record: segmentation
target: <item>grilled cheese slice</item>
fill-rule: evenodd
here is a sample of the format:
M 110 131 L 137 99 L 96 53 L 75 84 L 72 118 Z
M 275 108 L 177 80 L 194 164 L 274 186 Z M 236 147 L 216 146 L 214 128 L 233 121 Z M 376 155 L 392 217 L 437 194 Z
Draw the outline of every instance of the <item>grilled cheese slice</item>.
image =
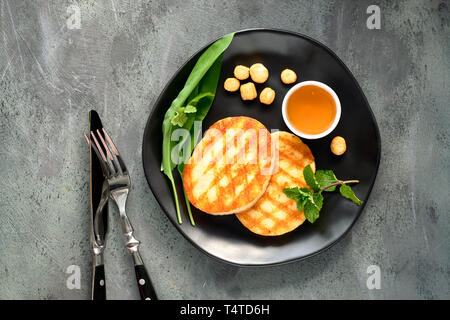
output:
M 315 165 L 314 158 L 311 151 L 307 145 L 302 142 L 300 138 L 290 133 L 281 131 L 272 134 L 272 141 L 278 141 L 278 156 L 275 165 L 275 171 L 263 196 L 257 201 L 253 207 L 237 214 L 237 216 L 241 223 L 251 231 L 257 234 L 265 236 L 271 236 L 282 235 L 295 229 L 303 223 L 305 219 L 304 213 L 297 210 L 296 201 L 287 197 L 284 193 L 282 189 L 296 186 L 301 187 L 307 186 L 303 176 L 303 170 L 309 163 L 315 173 Z
M 193 154 L 184 167 L 183 176 L 183 185 L 190 203 L 202 211 L 214 215 L 221 215 L 237 213 L 252 207 L 264 193 L 269 183 L 273 169 L 271 135 L 262 123 L 252 118 L 240 116 L 241 117 L 229 117 L 218 121 L 210 127 L 203 138 L 195 148 Z

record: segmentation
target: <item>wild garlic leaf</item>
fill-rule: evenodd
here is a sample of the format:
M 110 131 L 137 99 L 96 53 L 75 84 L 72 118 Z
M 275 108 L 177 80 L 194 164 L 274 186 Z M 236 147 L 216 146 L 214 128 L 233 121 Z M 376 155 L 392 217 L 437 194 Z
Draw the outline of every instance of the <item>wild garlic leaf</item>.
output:
M 317 183 L 319 184 L 320 188 L 323 188 L 339 181 L 336 177 L 332 170 L 317 170 L 315 175 Z M 336 187 L 337 186 L 333 186 L 333 187 L 323 190 L 328 192 L 335 191 Z
M 171 138 L 176 126 L 184 127 L 187 131 L 192 129 L 194 120 L 202 121 L 208 112 L 215 94 L 219 77 L 221 66 L 223 53 L 229 46 L 234 36 L 234 32 L 218 40 L 203 52 L 197 61 L 190 74 L 183 88 L 172 102 L 164 117 L 162 128 L 163 135 L 162 148 L 162 156 L 161 169 L 171 182 L 175 203 L 178 222 L 181 224 L 181 218 L 175 181 L 172 172 L 177 165 L 172 160 L 171 154 L 173 148 L 176 144 Z M 188 122 L 181 114 L 176 115 L 177 111 L 185 104 L 187 99 L 197 96 L 200 91 L 212 93 L 212 98 L 201 107 L 197 104 L 196 107 L 198 110 L 193 117 L 189 117 L 193 120 Z M 191 215 L 189 211 L 190 219 Z
M 353 191 L 350 186 L 346 185 L 347 184 L 342 184 L 340 188 L 340 191 L 341 195 L 348 199 L 349 199 L 359 205 L 360 205 L 364 202 L 359 199 L 358 199 Z
M 311 168 L 310 165 L 307 165 L 304 169 L 303 171 L 303 175 L 308 186 L 314 191 L 320 191 L 321 188 L 320 187 L 315 177 L 314 173 Z

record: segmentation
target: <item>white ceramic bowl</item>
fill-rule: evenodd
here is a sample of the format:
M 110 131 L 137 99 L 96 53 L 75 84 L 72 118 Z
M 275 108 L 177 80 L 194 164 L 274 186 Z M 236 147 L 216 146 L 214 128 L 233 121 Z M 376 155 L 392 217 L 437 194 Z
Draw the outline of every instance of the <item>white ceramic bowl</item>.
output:
M 316 81 L 305 81 L 297 84 L 292 87 L 286 94 L 283 100 L 282 107 L 282 114 L 284 122 L 293 133 L 303 138 L 308 139 L 318 139 L 326 136 L 334 130 L 338 123 L 340 119 L 341 113 L 341 106 L 339 98 L 336 94 L 330 87 L 323 83 Z M 336 114 L 333 122 L 331 126 L 325 131 L 319 134 L 311 135 L 312 134 L 307 134 L 297 130 L 290 122 L 286 114 L 287 102 L 293 92 L 306 85 L 313 85 L 321 88 L 327 91 L 332 97 L 335 103 L 336 109 Z

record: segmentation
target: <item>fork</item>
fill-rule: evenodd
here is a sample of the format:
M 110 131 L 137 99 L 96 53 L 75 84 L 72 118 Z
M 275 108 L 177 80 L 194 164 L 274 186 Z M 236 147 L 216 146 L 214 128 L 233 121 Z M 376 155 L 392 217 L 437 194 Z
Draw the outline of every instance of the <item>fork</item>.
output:
M 97 136 L 92 130 L 90 133 L 94 142 L 93 147 L 97 149 L 96 155 L 100 154 L 100 160 L 106 164 L 105 174 L 110 188 L 110 196 L 117 205 L 120 215 L 120 220 L 123 233 L 126 239 L 125 245 L 133 257 L 136 277 L 140 295 L 142 300 L 157 300 L 156 294 L 139 252 L 139 246 L 140 242 L 134 237 L 134 231 L 130 221 L 126 213 L 126 203 L 131 184 L 131 180 L 126 167 L 116 147 L 104 128 L 102 128 L 103 133 L 107 141 L 106 142 L 99 130 L 97 130 Z M 98 140 L 99 139 L 103 147 L 103 149 Z M 106 151 L 106 156 L 103 151 Z

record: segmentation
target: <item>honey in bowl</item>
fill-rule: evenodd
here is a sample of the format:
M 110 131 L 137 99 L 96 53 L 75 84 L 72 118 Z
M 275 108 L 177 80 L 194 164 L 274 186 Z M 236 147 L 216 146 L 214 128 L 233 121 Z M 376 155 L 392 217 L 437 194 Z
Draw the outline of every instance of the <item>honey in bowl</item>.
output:
M 330 93 L 321 87 L 314 85 L 305 85 L 294 91 L 287 100 L 286 109 L 286 116 L 291 125 L 298 131 L 305 134 L 315 135 L 323 133 L 331 127 L 336 117 L 337 110 L 335 101 Z

